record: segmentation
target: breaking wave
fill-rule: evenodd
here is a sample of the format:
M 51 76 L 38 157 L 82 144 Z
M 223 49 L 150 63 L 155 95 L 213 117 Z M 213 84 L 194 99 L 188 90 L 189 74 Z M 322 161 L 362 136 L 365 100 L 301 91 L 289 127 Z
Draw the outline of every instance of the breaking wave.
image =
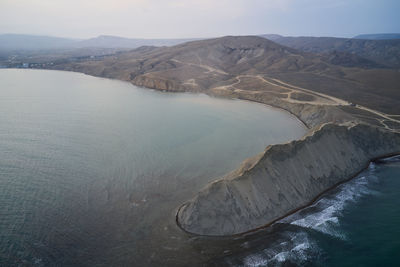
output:
M 296 227 L 296 230 L 287 230 L 283 232 L 279 242 L 275 242 L 268 245 L 268 247 L 254 254 L 248 255 L 243 259 L 243 266 L 255 267 L 258 266 L 279 266 L 289 262 L 298 265 L 303 265 L 312 258 L 318 257 L 321 253 L 321 250 L 310 234 L 310 231 L 336 238 L 342 241 L 347 242 L 346 234 L 340 226 L 340 219 L 347 206 L 355 203 L 365 196 L 375 195 L 380 193 L 371 189 L 371 185 L 378 182 L 378 178 L 375 174 L 376 165 L 372 162 L 368 169 L 360 175 L 347 183 L 341 185 L 332 191 L 326 194 L 312 205 L 278 222 L 284 224 Z M 398 161 L 400 157 L 396 158 L 385 159 L 390 161 L 394 160 Z
M 341 185 L 332 192 L 326 195 L 309 207 L 281 221 L 302 227 L 311 229 L 346 241 L 346 234 L 340 230 L 340 217 L 348 204 L 355 203 L 360 199 L 365 196 L 378 194 L 379 193 L 371 189 L 369 185 L 378 181 L 378 178 L 374 175 L 375 169 L 375 164 L 371 163 L 367 171 L 349 182 Z
M 287 262 L 291 262 L 300 264 L 306 262 L 308 258 L 319 253 L 319 250 L 315 242 L 310 239 L 306 232 L 299 232 L 295 233 L 291 232 L 287 232 L 284 234 L 286 237 L 286 241 L 278 242 L 259 252 L 255 254 L 250 255 L 244 258 L 243 263 L 244 266 L 254 267 L 267 266 L 278 266 L 282 264 Z

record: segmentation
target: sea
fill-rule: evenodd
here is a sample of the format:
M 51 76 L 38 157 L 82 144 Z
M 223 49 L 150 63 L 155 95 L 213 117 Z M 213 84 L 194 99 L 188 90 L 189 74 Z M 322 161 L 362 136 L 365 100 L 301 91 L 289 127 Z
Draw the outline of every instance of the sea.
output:
M 235 248 L 242 248 L 218 259 L 213 259 L 210 265 L 215 266 L 338 266 L 399 266 L 400 236 L 400 157 L 392 157 L 375 163 L 371 163 L 368 168 L 355 178 L 325 194 L 312 205 L 278 222 L 271 227 L 261 230 L 256 233 L 241 238 Z
M 316 203 L 266 228 L 250 234 L 234 237 L 203 237 L 185 233 L 175 225 L 176 209 L 208 183 L 235 169 L 245 159 L 263 151 L 270 144 L 282 143 L 301 138 L 307 131 L 303 124 L 287 112 L 260 104 L 245 101 L 216 98 L 201 94 L 179 93 L 165 93 L 136 87 L 129 83 L 70 72 L 41 70 L 1 69 L 0 74 L 0 266 L 396 266 L 400 241 L 400 159 L 396 157 L 373 163 L 357 177 L 322 196 Z

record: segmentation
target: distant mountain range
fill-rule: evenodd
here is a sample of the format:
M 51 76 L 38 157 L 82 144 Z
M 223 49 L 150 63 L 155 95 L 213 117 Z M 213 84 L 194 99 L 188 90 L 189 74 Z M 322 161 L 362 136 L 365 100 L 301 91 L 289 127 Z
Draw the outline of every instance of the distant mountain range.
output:
M 384 33 L 382 34 L 363 34 L 355 36 L 351 39 L 355 39 L 374 40 L 385 40 L 400 39 L 400 33 Z M 278 34 L 265 34 L 263 35 L 259 35 L 270 40 L 273 40 L 286 37 Z
M 21 34 L 2 34 L 0 37 L 0 49 L 3 50 L 45 50 L 50 49 L 71 48 L 75 44 L 82 40 L 55 37 L 47 36 L 25 35 Z
M 400 39 L 400 33 L 389 33 L 385 34 L 366 34 L 358 35 L 352 38 L 356 39 L 360 39 L 377 40 L 383 40 L 396 39 Z
M 0 49 L 3 50 L 13 51 L 24 50 L 38 50 L 61 49 L 86 48 L 136 48 L 142 46 L 170 46 L 196 39 L 142 39 L 126 38 L 114 36 L 110 36 L 102 35 L 94 38 L 86 39 L 74 39 L 45 36 L 26 35 L 18 34 L 2 34 L 0 37 Z
M 260 36 L 279 44 L 305 52 L 320 54 L 328 61 L 332 64 L 350 67 L 380 68 L 384 67 L 395 68 L 400 68 L 400 38 L 400 34 L 381 34 L 359 35 L 353 38 L 317 37 L 287 37 L 276 34 L 266 34 Z M 109 49 L 101 54 L 111 51 L 133 49 L 143 46 L 171 46 L 199 39 L 149 39 L 127 38 L 103 35 L 94 38 L 86 39 L 74 39 L 45 36 L 26 35 L 16 34 L 2 34 L 0 37 L 0 58 L 6 58 L 11 52 L 32 51 L 43 51 L 52 50 L 61 52 L 61 50 L 69 50 L 67 54 L 71 56 L 78 53 L 72 51 L 80 48 L 79 54 L 84 54 L 82 49 L 86 49 L 88 55 L 95 55 L 100 53 L 91 50 L 96 49 Z
M 352 57 L 357 61 L 361 62 L 370 66 L 373 66 L 373 62 L 378 65 L 389 67 L 400 68 L 400 39 L 364 39 L 346 38 L 324 37 L 288 37 L 272 34 L 261 35 L 261 36 L 282 45 L 306 52 L 321 54 L 323 54 L 327 57 L 331 57 L 337 55 L 331 63 L 335 64 L 334 60 L 342 61 Z M 349 62 L 348 66 L 352 66 L 353 62 Z M 336 57 L 340 54 L 340 58 Z M 363 61 L 368 60 L 369 62 Z
M 97 37 L 81 41 L 75 44 L 76 46 L 81 47 L 91 47 L 114 48 L 136 48 L 142 46 L 170 46 L 175 45 L 186 42 L 195 40 L 197 39 L 138 39 L 126 38 L 114 36 L 101 35 Z

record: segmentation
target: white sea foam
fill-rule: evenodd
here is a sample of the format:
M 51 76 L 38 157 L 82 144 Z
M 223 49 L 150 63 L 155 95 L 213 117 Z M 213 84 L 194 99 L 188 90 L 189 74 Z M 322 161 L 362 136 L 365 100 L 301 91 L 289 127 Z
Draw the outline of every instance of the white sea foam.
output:
M 261 255 L 256 254 L 248 256 L 244 260 L 244 266 L 252 267 L 256 267 L 267 266 L 268 264 L 268 260 Z
M 243 263 L 244 266 L 252 267 L 265 266 L 276 266 L 288 261 L 299 263 L 306 261 L 309 257 L 309 255 L 314 254 L 316 250 L 316 247 L 305 232 L 289 232 L 285 233 L 287 241 L 280 242 L 272 245 L 266 249 L 261 252 L 247 256 L 244 260 Z
M 379 160 L 382 162 L 388 163 L 395 162 L 399 162 L 400 160 L 400 155 L 396 155 L 398 156 L 388 157 L 390 158 L 386 158 Z
M 312 229 L 335 237 L 344 240 L 346 239 L 346 234 L 340 230 L 340 217 L 343 211 L 349 203 L 353 203 L 356 202 L 364 196 L 377 194 L 379 193 L 369 188 L 368 183 L 377 181 L 377 177 L 373 174 L 376 168 L 375 164 L 371 163 L 366 174 L 364 176 L 360 176 L 349 182 L 340 186 L 339 190 L 336 194 L 323 197 L 310 207 L 318 211 L 313 212 L 300 218 L 298 214 L 293 215 L 286 219 L 290 224 Z M 307 209 L 302 211 L 307 213 Z
M 341 230 L 340 221 L 343 212 L 349 204 L 359 201 L 362 197 L 370 195 L 375 195 L 379 193 L 371 189 L 369 185 L 378 181 L 378 177 L 374 175 L 376 168 L 375 164 L 371 163 L 367 171 L 361 176 L 357 177 L 351 181 L 340 186 L 336 191 L 326 195 L 320 199 L 310 207 L 302 210 L 280 221 L 282 222 L 313 230 L 342 240 L 346 240 L 346 234 Z M 313 257 L 320 253 L 320 250 L 306 231 L 299 230 L 298 232 L 287 231 L 284 235 L 283 240 L 269 246 L 261 252 L 246 257 L 243 262 L 243 266 L 278 266 L 289 261 L 298 264 L 304 263 L 311 257 Z
M 272 259 L 272 261 L 279 262 L 284 262 L 288 260 L 291 260 L 295 262 L 302 262 L 306 260 L 313 247 L 312 243 L 309 239 L 306 233 L 300 232 L 299 233 L 295 233 L 291 238 L 291 246 L 290 246 L 285 250 L 275 255 Z

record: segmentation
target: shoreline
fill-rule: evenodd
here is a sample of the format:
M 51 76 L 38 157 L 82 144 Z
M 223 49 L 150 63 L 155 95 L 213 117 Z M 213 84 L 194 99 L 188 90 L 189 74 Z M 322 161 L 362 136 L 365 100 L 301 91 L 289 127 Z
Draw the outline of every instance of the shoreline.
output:
M 290 142 L 297 142 L 302 141 L 305 136 L 315 133 L 314 127 L 323 125 L 326 118 L 322 117 L 318 114 L 311 118 L 317 120 L 306 123 L 306 119 L 301 118 L 302 107 L 312 107 L 311 114 L 314 115 L 313 111 L 318 111 L 328 107 L 325 105 L 314 105 L 305 103 L 300 106 L 300 113 L 297 113 L 290 109 L 296 108 L 297 104 L 282 101 L 277 103 L 273 103 L 256 99 L 251 99 L 244 93 L 225 95 L 221 95 L 209 89 L 203 92 L 181 91 L 172 89 L 164 90 L 166 89 L 151 88 L 141 85 L 137 85 L 132 81 L 95 75 L 90 73 L 71 70 L 53 69 L 38 69 L 41 70 L 55 70 L 73 72 L 89 76 L 128 82 L 136 87 L 148 90 L 149 89 L 162 92 L 163 93 L 185 93 L 204 94 L 210 97 L 224 98 L 228 99 L 252 102 L 257 103 L 288 112 L 303 124 L 306 128 L 306 134 L 301 138 Z M 267 223 L 245 231 L 231 234 L 211 234 L 209 235 L 192 232 L 184 227 L 179 220 L 179 215 L 183 208 L 187 206 L 189 201 L 185 202 L 177 208 L 175 215 L 175 220 L 178 227 L 186 233 L 198 236 L 220 237 L 233 236 L 241 236 L 249 233 L 253 233 L 261 229 L 263 229 L 290 215 L 315 203 L 322 195 L 338 186 L 351 180 L 358 175 L 368 167 L 370 163 L 380 159 L 398 155 L 400 154 L 400 152 L 392 152 L 376 157 L 371 158 L 363 167 L 349 178 L 340 181 L 318 193 L 312 200 L 301 206 L 291 210 L 283 215 Z M 359 122 L 348 119 L 348 117 L 341 117 L 342 114 L 336 114 L 334 109 L 333 114 L 343 121 L 334 123 L 352 122 L 359 125 Z M 259 163 L 258 161 L 244 172 L 247 172 L 254 168 Z M 221 180 L 224 180 L 224 176 L 213 180 L 210 184 L 214 183 Z M 329 108 L 337 109 L 337 105 Z M 233 172 L 242 166 L 239 166 L 231 172 Z M 281 144 L 274 144 L 273 146 L 278 146 Z M 344 114 L 349 115 L 345 111 Z M 390 130 L 395 133 L 397 131 Z
M 300 122 L 304 125 L 307 130 L 307 131 L 306 135 L 308 132 L 312 127 L 310 126 L 304 121 L 295 114 L 289 110 L 282 107 L 276 106 L 278 105 L 267 104 L 260 101 L 251 100 L 239 98 L 236 98 L 242 101 L 247 101 L 251 103 L 258 103 L 264 105 L 265 105 L 278 109 L 282 110 L 292 115 L 293 116 Z M 233 97 L 232 99 L 234 99 Z
M 77 73 L 79 74 L 97 78 L 106 79 L 127 83 L 136 87 L 143 90 L 152 91 L 160 93 L 175 94 L 201 94 L 205 95 L 209 97 L 216 97 L 214 98 L 233 100 L 243 101 L 254 104 L 254 103 L 258 104 L 289 113 L 292 117 L 293 116 L 306 128 L 307 132 L 312 128 L 305 121 L 300 118 L 295 114 L 289 110 L 283 107 L 276 105 L 265 103 L 261 101 L 257 101 L 238 97 L 234 97 L 218 95 L 213 93 L 209 91 L 202 92 L 182 91 L 178 91 L 164 90 L 142 86 L 137 85 L 130 81 L 119 79 L 93 75 L 88 73 L 70 70 L 52 69 L 27 68 L 2 68 L 6 70 L 8 69 L 15 70 L 23 70 L 56 71 L 73 73 Z
M 263 230 L 269 227 L 283 219 L 292 215 L 301 210 L 311 206 L 324 196 L 325 194 L 341 185 L 346 183 L 352 180 L 369 168 L 370 164 L 380 160 L 398 156 L 400 156 L 400 152 L 396 152 L 374 158 L 369 161 L 362 169 L 353 175 L 349 178 L 338 183 L 325 190 L 318 195 L 308 203 L 306 205 L 299 207 L 280 217 L 266 224 L 247 231 L 230 235 L 208 235 L 193 233 L 183 228 L 179 222 L 178 218 L 180 210 L 188 203 L 184 203 L 176 209 L 175 217 L 175 221 L 180 230 L 181 230 L 187 234 L 194 236 L 209 237 L 216 238 L 233 237 L 237 237 L 255 233 L 261 230 Z

